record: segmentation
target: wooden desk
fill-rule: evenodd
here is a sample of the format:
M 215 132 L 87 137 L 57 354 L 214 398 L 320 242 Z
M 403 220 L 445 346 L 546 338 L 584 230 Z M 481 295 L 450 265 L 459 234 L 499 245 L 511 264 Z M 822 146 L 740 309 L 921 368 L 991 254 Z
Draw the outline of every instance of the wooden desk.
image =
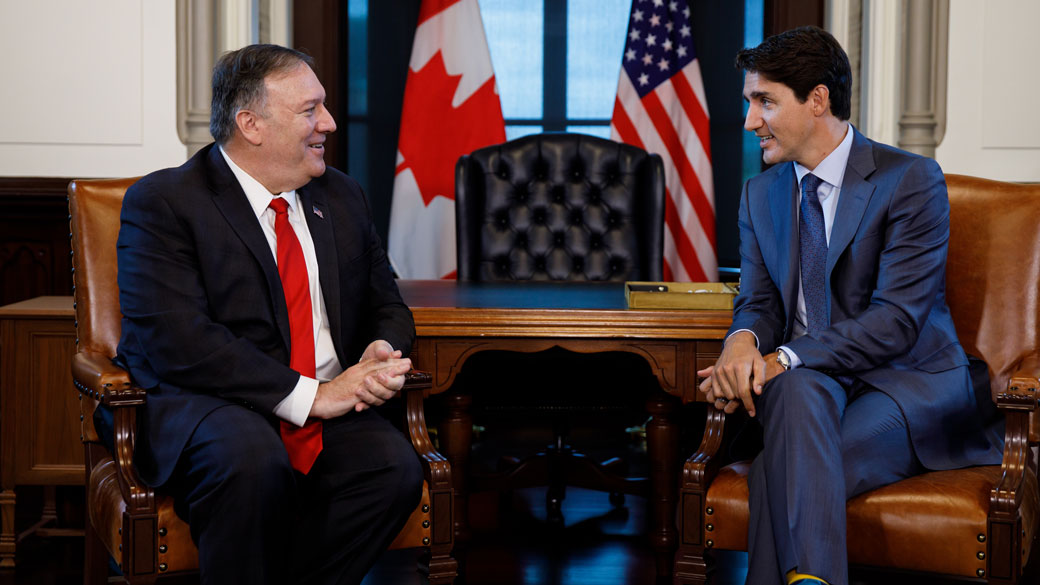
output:
M 677 453 L 678 428 L 672 417 L 678 402 L 696 401 L 696 370 L 714 363 L 731 320 L 728 311 L 626 310 L 621 284 L 550 284 L 524 283 L 459 285 L 452 281 L 400 281 L 398 286 L 414 314 L 418 338 L 413 353 L 416 366 L 434 373 L 433 394 L 445 392 L 469 356 L 488 349 L 534 352 L 557 346 L 576 352 L 626 351 L 644 357 L 665 392 L 649 401 L 648 450 L 652 462 L 651 539 L 658 552 L 659 574 L 669 574 L 676 543 L 675 510 L 677 477 L 681 462 Z M 79 485 L 84 482 L 83 454 L 79 436 L 79 407 L 68 367 L 76 346 L 72 297 L 41 297 L 0 308 L 0 567 L 14 566 L 15 539 L 14 514 L 16 485 Z M 442 450 L 455 468 L 457 534 L 467 535 L 465 472 L 468 467 L 471 422 L 465 397 L 447 395 L 451 412 L 447 432 L 442 434 Z
M 650 536 L 657 553 L 658 575 L 670 575 L 677 534 L 675 519 L 678 471 L 682 463 L 678 455 L 678 427 L 673 418 L 679 402 L 697 401 L 697 370 L 714 363 L 720 353 L 721 341 L 730 326 L 731 314 L 727 311 L 666 310 L 627 310 L 621 283 L 515 283 L 487 284 L 402 280 L 397 283 L 416 320 L 417 340 L 412 356 L 416 367 L 433 373 L 433 394 L 447 390 L 468 358 L 477 352 L 491 350 L 534 352 L 556 347 L 582 353 L 624 351 L 644 357 L 664 391 L 648 400 L 647 448 L 651 464 Z M 465 542 L 469 535 L 465 481 L 469 467 L 472 421 L 469 396 L 446 394 L 449 410 L 441 435 L 441 451 L 452 463 L 455 494 L 456 538 Z
M 12 568 L 15 563 L 15 485 L 82 485 L 85 479 L 82 444 L 79 437 L 79 407 L 70 372 L 71 357 L 75 350 L 75 330 L 72 297 L 49 296 L 37 298 L 0 307 L 0 568 Z M 41 523 L 54 519 L 53 494 L 51 490 Z

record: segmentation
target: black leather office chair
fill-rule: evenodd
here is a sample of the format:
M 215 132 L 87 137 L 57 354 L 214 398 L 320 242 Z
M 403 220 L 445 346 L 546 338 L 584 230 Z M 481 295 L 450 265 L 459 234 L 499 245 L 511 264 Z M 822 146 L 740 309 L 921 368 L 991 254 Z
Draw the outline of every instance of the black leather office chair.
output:
M 549 133 L 529 136 L 481 149 L 460 158 L 456 168 L 456 227 L 458 279 L 472 281 L 549 280 L 584 281 L 661 280 L 662 268 L 664 201 L 664 178 L 661 158 L 636 147 L 582 134 Z
M 478 150 L 460 158 L 456 167 L 456 227 L 458 280 L 463 281 L 601 281 L 662 280 L 664 177 L 661 158 L 636 147 L 582 134 L 548 133 L 528 136 Z M 627 354 L 574 356 L 557 349 L 537 355 L 501 354 L 486 362 L 471 358 L 476 374 L 468 378 L 478 384 L 487 379 L 513 388 L 470 388 L 475 414 L 488 420 L 521 419 L 525 427 L 539 412 L 553 420 L 553 440 L 548 449 L 533 457 L 509 460 L 498 473 L 473 476 L 471 485 L 474 491 L 514 489 L 548 484 L 547 505 L 549 520 L 562 521 L 560 507 L 566 484 L 610 492 L 614 503 L 619 505 L 625 493 L 646 495 L 646 478 L 628 478 L 623 460 L 596 462 L 571 450 L 566 441 L 571 425 L 583 420 L 596 427 L 625 420 L 638 425 L 646 419 L 636 386 L 651 387 L 649 370 L 639 359 Z M 596 392 L 597 405 L 575 398 L 575 392 Z

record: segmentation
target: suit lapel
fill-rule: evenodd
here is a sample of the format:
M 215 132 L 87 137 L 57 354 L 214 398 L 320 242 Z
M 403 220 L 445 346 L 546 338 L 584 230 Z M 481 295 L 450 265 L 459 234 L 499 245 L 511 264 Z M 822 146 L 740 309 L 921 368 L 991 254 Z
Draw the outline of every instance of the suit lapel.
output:
M 344 349 L 340 345 L 338 331 L 341 317 L 338 262 L 333 227 L 333 219 L 326 200 L 326 193 L 312 182 L 298 191 L 301 201 L 301 212 L 306 218 L 315 249 L 319 272 L 320 285 L 334 344 L 339 355 L 343 356 Z
M 826 270 L 827 280 L 827 293 L 830 297 L 830 276 L 838 259 L 850 243 L 860 224 L 875 186 L 865 179 L 875 170 L 871 142 L 853 128 L 855 134 L 844 176 L 828 247 Z
M 276 263 L 269 244 L 243 190 L 221 154 L 218 147 L 214 145 L 209 154 L 208 166 L 215 204 L 235 232 L 261 265 L 266 280 L 275 319 L 286 347 L 290 347 L 290 332 L 288 318 L 288 312 Z
M 772 182 L 767 198 L 769 203 L 775 238 L 775 253 L 777 274 L 780 278 L 780 286 L 783 304 L 787 311 L 787 326 L 789 330 L 794 314 L 797 300 L 799 256 L 799 246 L 796 209 L 798 208 L 799 194 L 793 164 L 784 163 L 784 167 L 780 172 L 778 179 Z

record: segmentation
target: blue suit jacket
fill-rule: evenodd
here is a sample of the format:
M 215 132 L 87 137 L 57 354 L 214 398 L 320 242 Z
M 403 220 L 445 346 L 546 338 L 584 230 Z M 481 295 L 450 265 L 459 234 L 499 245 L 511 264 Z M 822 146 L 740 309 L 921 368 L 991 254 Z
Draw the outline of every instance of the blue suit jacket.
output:
M 780 164 L 745 182 L 739 214 L 741 265 L 741 291 L 735 303 L 732 331 L 748 329 L 757 334 L 763 355 L 783 344 L 792 349 L 807 367 L 831 374 L 855 376 L 892 397 L 906 415 L 914 448 L 925 467 L 940 469 L 999 462 L 1002 446 L 998 429 L 982 427 L 991 419 L 988 384 L 979 394 L 988 402 L 979 405 L 967 372 L 968 359 L 960 346 L 945 298 L 945 268 L 949 230 L 949 206 L 943 174 L 935 161 L 871 141 L 855 130 L 829 243 L 825 272 L 830 326 L 814 337 L 791 338 L 797 302 L 799 275 L 798 219 L 799 193 L 793 163 Z
M 273 409 L 295 387 L 300 375 L 288 367 L 290 336 L 288 314 L 274 256 L 244 192 L 215 145 L 207 146 L 180 167 L 151 173 L 129 188 L 123 203 L 117 248 L 122 330 L 116 361 L 127 367 L 136 383 L 148 390 L 148 403 L 140 412 L 136 463 L 144 481 L 157 486 L 169 477 L 186 442 L 200 420 L 214 409 L 234 403 L 273 417 Z M 414 325 L 410 311 L 402 302 L 371 219 L 369 206 L 356 181 L 333 168 L 298 191 L 315 247 L 322 291 L 337 356 L 343 365 L 355 363 L 371 340 L 385 339 L 407 356 L 414 338 Z

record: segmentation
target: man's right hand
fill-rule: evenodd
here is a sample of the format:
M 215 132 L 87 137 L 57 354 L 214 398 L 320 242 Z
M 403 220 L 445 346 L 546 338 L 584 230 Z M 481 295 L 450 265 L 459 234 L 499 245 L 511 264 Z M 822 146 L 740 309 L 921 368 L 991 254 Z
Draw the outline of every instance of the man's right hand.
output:
M 715 365 L 697 373 L 706 379 L 700 384 L 700 391 L 705 392 L 708 402 L 715 402 L 717 406 L 724 404 L 723 409 L 726 413 L 733 413 L 740 404 L 744 406 L 750 416 L 756 416 L 752 394 L 760 395 L 766 379 L 766 364 L 757 347 L 754 335 L 747 331 L 739 331 L 727 339 L 722 352 Z
M 311 417 L 322 419 L 329 419 L 344 415 L 352 410 L 360 411 L 371 406 L 377 406 L 392 398 L 403 386 L 406 374 L 411 368 L 411 361 L 407 358 L 400 358 L 400 351 L 394 351 L 395 357 L 384 359 L 367 358 L 347 369 L 331 381 L 319 384 L 317 393 L 310 412 Z

